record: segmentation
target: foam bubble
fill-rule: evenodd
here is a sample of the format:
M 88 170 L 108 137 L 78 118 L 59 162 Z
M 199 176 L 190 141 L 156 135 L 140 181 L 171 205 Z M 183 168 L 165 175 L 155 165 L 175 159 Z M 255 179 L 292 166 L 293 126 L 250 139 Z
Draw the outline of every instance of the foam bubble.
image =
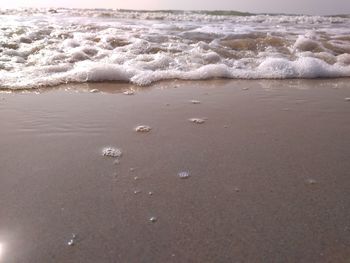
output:
M 74 246 L 76 242 L 77 236 L 77 235 L 73 233 L 72 236 L 72 237 L 67 243 L 68 246 Z
M 135 94 L 133 90 L 126 90 L 128 91 L 124 91 L 123 94 L 126 95 L 134 95 Z
M 151 131 L 151 127 L 146 125 L 140 125 L 136 127 L 135 130 L 136 132 L 140 132 L 144 133 L 145 132 L 149 132 Z
M 118 158 L 122 156 L 122 151 L 120 149 L 111 147 L 107 147 L 103 148 L 102 152 L 103 156 L 113 157 Z
M 314 179 L 310 178 L 306 180 L 306 183 L 310 185 L 314 185 L 318 182 Z
M 186 179 L 190 177 L 190 173 L 187 171 L 182 171 L 178 173 L 178 177 L 182 179 Z
M 196 124 L 203 124 L 205 121 L 205 119 L 203 118 L 190 118 L 189 121 Z
M 75 243 L 73 239 L 72 239 L 68 241 L 67 244 L 69 246 L 73 246 Z
M 157 222 L 158 218 L 157 220 L 157 217 L 154 216 L 150 217 L 150 220 L 149 218 L 150 222 L 154 223 Z

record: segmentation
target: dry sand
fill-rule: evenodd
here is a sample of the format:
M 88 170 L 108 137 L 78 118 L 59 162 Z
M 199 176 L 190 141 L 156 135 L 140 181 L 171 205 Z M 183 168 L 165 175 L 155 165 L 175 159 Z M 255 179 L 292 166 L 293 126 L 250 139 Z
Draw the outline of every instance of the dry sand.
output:
M 65 86 L 57 88 L 0 95 L 0 262 L 257 262 L 350 262 L 350 102 L 345 100 L 350 94 L 350 83 L 348 79 L 335 80 L 234 81 L 222 80 L 191 82 L 163 82 L 147 88 L 139 88 L 128 85 L 107 83 Z M 119 147 L 123 153 L 118 165 L 112 157 L 101 155 L 104 146 Z M 139 125 L 151 126 L 151 131 L 137 133 L 134 129 Z M 189 122 L 189 118 L 200 118 L 206 121 L 201 124 Z M 178 172 L 189 172 L 189 177 L 184 179 L 178 176 Z M 124 95 L 123 91 L 134 89 L 134 95 Z

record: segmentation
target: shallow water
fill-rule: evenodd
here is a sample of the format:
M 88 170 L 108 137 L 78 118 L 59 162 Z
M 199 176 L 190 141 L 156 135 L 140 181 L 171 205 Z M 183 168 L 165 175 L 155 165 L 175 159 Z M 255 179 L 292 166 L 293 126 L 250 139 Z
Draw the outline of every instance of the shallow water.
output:
M 255 15 L 238 14 L 234 12 L 202 12 L 174 11 L 152 12 L 142 11 L 59 9 L 54 11 L 45 9 L 0 10 L 0 87 L 13 89 L 20 88 L 43 87 L 75 82 L 118 81 L 130 82 L 139 85 L 147 85 L 153 82 L 166 79 L 189 79 L 234 78 L 252 79 L 257 78 L 297 78 L 350 77 L 350 18 L 346 16 L 325 17 L 321 16 Z

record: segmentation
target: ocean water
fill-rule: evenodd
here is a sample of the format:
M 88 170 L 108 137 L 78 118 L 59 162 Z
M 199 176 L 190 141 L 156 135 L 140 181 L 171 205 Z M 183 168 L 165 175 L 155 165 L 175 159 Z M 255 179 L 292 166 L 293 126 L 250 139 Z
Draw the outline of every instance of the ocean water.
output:
M 71 9 L 18 9 L 14 10 L 0 10 L 0 87 L 4 89 L 21 89 L 53 86 L 65 83 L 107 81 L 118 81 L 129 82 L 139 85 L 148 85 L 154 82 L 167 79 L 185 79 L 194 80 L 216 78 L 236 78 L 247 79 L 270 78 L 325 78 L 350 77 L 350 16 L 253 15 L 234 12 L 154 11 L 109 10 L 105 9 L 92 10 Z

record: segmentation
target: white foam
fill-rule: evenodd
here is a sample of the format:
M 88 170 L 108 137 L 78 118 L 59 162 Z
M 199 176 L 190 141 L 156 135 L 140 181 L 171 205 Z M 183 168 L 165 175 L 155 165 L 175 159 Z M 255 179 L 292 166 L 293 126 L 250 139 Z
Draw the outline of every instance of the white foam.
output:
M 350 64 L 350 54 L 345 53 L 347 54 L 342 54 L 337 56 L 337 61 L 340 65 L 349 66 Z
M 146 125 L 140 125 L 136 127 L 135 130 L 137 132 L 146 133 L 144 132 L 149 132 L 151 131 L 151 127 Z
M 306 57 L 301 57 L 294 61 L 290 61 L 286 59 L 266 58 L 257 68 L 257 72 L 251 76 L 253 77 L 268 78 L 308 78 L 331 77 L 343 77 L 350 76 L 350 67 L 345 67 L 338 64 L 331 65 L 321 60 L 316 58 Z
M 51 86 L 74 82 L 120 81 L 133 83 L 142 86 L 161 80 L 176 79 L 196 80 L 216 78 L 241 78 L 246 79 L 269 78 L 289 78 L 350 77 L 350 40 L 347 33 L 350 23 L 350 17 L 292 16 L 270 16 L 266 15 L 238 16 L 221 13 L 213 14 L 202 12 L 149 12 L 105 10 L 58 9 L 56 14 L 46 9 L 2 10 L 5 15 L 0 16 L 0 22 L 5 30 L 0 31 L 0 87 L 11 89 Z
M 77 235 L 73 233 L 72 236 L 72 237 L 67 243 L 68 246 L 74 246 L 76 243 Z
M 111 157 L 118 158 L 122 156 L 122 151 L 120 149 L 111 147 L 105 147 L 104 149 L 103 147 L 102 154 L 105 156 Z
M 90 81 L 94 82 L 99 81 L 129 81 L 133 73 L 127 69 L 123 67 L 117 65 L 101 63 L 93 62 L 82 62 L 77 64 L 76 68 L 71 72 L 79 79 L 85 79 L 85 81 Z
M 183 171 L 178 173 L 178 177 L 182 179 L 186 179 L 190 177 L 190 173 L 187 171 Z
M 157 217 L 154 216 L 150 217 L 150 220 L 149 218 L 150 222 L 154 223 L 157 222 L 158 218 L 157 220 Z
M 136 93 L 132 90 L 126 90 L 128 91 L 124 91 L 123 94 L 126 95 L 133 95 Z
M 73 48 L 80 46 L 80 44 L 77 40 L 71 39 L 67 39 L 62 42 L 62 46 L 66 47 Z
M 314 179 L 310 178 L 306 180 L 306 183 L 310 185 L 314 185 L 318 182 Z
M 205 119 L 201 118 L 190 118 L 189 121 L 196 124 L 203 124 L 205 121 Z

